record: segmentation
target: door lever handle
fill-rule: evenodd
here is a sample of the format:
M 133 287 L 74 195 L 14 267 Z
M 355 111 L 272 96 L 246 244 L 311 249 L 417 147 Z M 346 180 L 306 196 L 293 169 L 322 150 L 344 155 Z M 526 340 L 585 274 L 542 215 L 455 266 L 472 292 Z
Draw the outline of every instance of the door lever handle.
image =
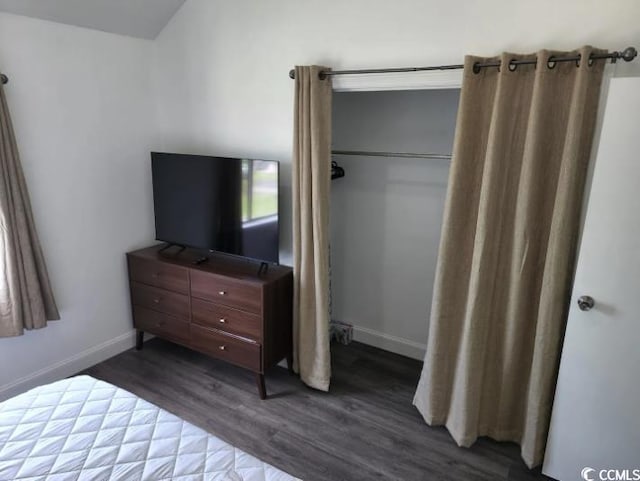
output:
M 590 296 L 586 295 L 582 296 L 580 296 L 577 301 L 579 308 L 583 311 L 588 311 L 592 309 L 594 307 L 595 303 L 594 299 Z

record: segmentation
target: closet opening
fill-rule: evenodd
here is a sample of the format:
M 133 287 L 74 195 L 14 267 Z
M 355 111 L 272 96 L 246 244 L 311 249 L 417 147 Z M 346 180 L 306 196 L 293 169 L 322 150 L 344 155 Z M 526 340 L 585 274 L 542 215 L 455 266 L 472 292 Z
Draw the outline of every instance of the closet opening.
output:
M 353 340 L 422 361 L 426 348 L 432 294 L 460 92 L 460 88 L 448 89 L 333 92 L 332 159 L 343 175 L 333 177 L 331 187 L 330 290 L 332 329 L 340 343 L 346 329 L 339 322 L 352 326 Z

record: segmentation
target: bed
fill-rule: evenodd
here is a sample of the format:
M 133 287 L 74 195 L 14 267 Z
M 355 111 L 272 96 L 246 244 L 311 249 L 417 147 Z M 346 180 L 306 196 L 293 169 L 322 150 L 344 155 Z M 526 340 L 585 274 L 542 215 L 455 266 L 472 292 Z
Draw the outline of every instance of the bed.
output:
M 78 376 L 36 388 L 0 404 L 0 480 L 46 481 L 129 480 L 293 481 L 297 479 L 250 455 L 172 414 L 120 388 L 88 376 Z

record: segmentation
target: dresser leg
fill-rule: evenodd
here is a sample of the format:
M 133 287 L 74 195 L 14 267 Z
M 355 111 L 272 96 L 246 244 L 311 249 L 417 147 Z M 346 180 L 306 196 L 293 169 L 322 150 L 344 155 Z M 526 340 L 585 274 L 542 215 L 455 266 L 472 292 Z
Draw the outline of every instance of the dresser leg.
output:
M 259 393 L 260 399 L 262 400 L 266 399 L 266 390 L 265 383 L 264 374 L 256 373 L 256 381 Z
M 295 374 L 293 368 L 293 354 L 291 353 L 287 355 L 286 360 L 288 371 L 290 375 L 294 375 Z
M 140 330 L 136 330 L 136 350 L 140 351 L 143 347 L 144 337 L 144 331 Z

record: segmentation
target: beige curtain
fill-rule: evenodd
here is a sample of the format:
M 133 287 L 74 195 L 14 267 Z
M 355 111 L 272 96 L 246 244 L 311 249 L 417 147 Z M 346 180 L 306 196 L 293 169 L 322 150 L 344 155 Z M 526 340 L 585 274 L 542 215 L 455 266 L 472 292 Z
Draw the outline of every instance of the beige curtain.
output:
M 329 214 L 332 88 L 330 79 L 320 79 L 318 75 L 324 67 L 299 67 L 295 69 L 294 143 L 292 169 L 293 210 L 294 294 L 294 367 L 306 384 L 314 388 L 328 391 L 330 378 L 329 319 Z
M 55 303 L 32 215 L 28 192 L 22 170 L 4 91 L 0 83 L 0 337 L 16 336 L 23 334 L 24 329 L 35 329 L 45 327 L 48 320 L 60 319 Z
M 470 57 L 466 59 L 430 323 L 427 353 L 414 402 L 428 424 L 445 425 L 460 446 L 469 446 L 480 436 L 519 443 L 523 459 L 530 468 L 542 463 L 573 272 L 582 199 L 605 61 L 547 64 L 550 56 L 579 53 L 540 51 L 536 56 L 501 55 L 502 68 L 485 68 L 474 74 L 472 64 L 495 59 Z M 508 69 L 510 59 L 537 58 L 538 66 L 524 65 Z M 593 50 L 587 46 L 578 51 L 585 60 Z

